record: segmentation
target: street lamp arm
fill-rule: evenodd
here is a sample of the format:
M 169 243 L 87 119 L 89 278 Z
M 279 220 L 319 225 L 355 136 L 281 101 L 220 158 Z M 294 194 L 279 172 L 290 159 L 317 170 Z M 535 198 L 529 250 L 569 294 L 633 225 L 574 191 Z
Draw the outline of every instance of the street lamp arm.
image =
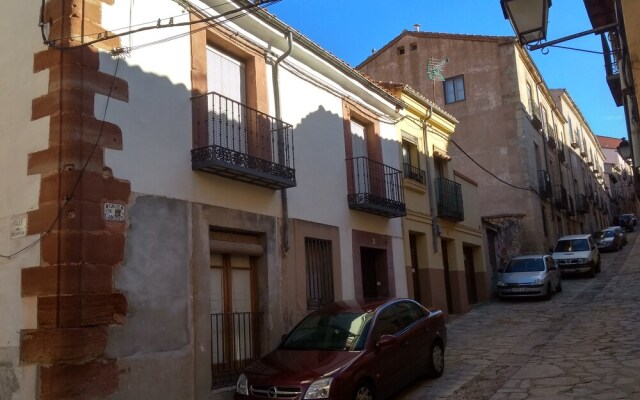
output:
M 599 34 L 604 32 L 609 31 L 616 27 L 617 27 L 617 23 L 612 23 L 607 25 L 606 25 L 586 31 L 578 33 L 568 36 L 554 40 L 539 44 L 533 45 L 527 45 L 527 50 L 532 51 L 540 49 L 560 43 L 591 34 Z

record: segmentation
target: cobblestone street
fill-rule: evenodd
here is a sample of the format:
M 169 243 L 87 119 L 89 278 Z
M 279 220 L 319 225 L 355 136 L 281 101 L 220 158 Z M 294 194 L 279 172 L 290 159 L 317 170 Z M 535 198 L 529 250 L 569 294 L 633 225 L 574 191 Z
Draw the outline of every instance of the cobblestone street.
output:
M 454 318 L 448 323 L 449 333 L 445 373 L 440 379 L 419 381 L 398 396 L 396 400 L 428 399 L 483 400 L 595 400 L 640 399 L 640 242 L 636 241 L 638 233 L 630 233 L 628 245 L 618 252 L 602 254 L 602 272 L 594 278 L 564 278 L 562 293 L 555 293 L 551 301 L 535 300 L 494 301 L 476 306 L 471 312 Z

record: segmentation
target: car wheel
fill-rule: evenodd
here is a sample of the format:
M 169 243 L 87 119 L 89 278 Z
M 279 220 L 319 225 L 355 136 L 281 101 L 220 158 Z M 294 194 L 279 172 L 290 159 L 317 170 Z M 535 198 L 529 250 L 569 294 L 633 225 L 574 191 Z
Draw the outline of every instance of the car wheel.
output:
M 354 396 L 354 400 L 375 400 L 374 391 L 371 385 L 365 382 L 364 382 L 357 384 L 356 390 Z
M 444 349 L 442 344 L 440 341 L 436 341 L 431 345 L 429 356 L 427 368 L 427 375 L 431 378 L 437 378 L 443 375 L 444 369 Z
M 552 290 L 551 283 L 547 283 L 546 287 L 546 291 L 544 297 L 545 300 L 550 300 L 552 295 Z
M 558 283 L 556 287 L 556 292 L 562 292 L 562 280 L 560 279 L 559 278 Z

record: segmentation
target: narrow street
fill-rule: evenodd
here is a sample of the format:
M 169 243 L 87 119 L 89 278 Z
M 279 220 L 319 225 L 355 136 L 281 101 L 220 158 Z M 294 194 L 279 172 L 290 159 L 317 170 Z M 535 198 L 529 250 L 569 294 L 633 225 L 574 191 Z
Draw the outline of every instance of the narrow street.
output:
M 594 278 L 568 278 L 563 281 L 563 291 L 554 295 L 551 301 L 535 300 L 494 301 L 479 305 L 467 314 L 454 318 L 448 323 L 449 335 L 445 373 L 440 379 L 419 381 L 398 396 L 396 400 L 428 399 L 473 400 L 567 400 L 571 399 L 594 400 L 640 399 L 640 243 L 637 239 L 638 233 L 630 233 L 628 245 L 618 252 L 602 254 L 602 272 Z

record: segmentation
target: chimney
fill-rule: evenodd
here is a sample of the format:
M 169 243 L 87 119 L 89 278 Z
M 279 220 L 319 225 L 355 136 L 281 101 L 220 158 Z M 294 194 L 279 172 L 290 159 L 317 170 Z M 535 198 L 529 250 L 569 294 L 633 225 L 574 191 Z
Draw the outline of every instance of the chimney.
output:
M 413 25 L 414 27 L 415 32 L 419 32 L 420 30 L 420 24 L 415 24 Z

